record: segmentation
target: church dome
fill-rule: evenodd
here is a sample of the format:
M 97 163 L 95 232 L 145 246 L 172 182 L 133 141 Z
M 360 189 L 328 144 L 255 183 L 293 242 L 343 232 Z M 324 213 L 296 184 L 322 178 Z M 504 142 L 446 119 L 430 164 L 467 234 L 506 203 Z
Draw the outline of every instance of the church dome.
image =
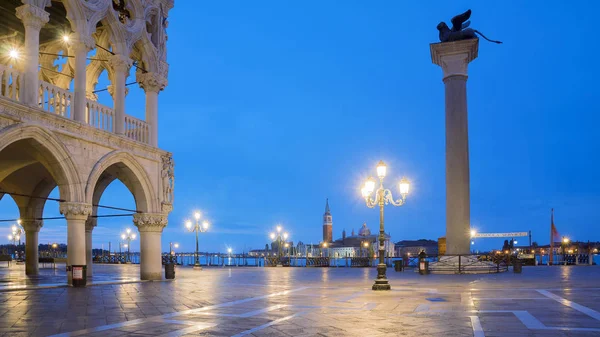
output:
M 363 223 L 362 227 L 359 230 L 358 235 L 361 236 L 367 236 L 371 235 L 371 233 L 368 227 L 367 227 L 366 223 Z

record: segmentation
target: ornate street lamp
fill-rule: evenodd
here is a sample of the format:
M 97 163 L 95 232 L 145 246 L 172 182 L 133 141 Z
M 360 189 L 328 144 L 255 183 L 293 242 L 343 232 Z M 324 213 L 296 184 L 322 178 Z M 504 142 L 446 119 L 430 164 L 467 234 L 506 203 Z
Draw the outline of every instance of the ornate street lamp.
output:
M 278 266 L 282 265 L 281 264 L 282 251 L 282 247 L 283 243 L 287 240 L 289 236 L 287 232 L 283 232 L 283 228 L 281 225 L 277 225 L 276 228 L 276 232 L 272 232 L 270 235 L 271 240 L 276 241 L 277 243 L 278 248 L 278 252 L 277 254 L 279 262 L 278 261 Z
M 8 239 L 13 241 L 13 245 L 14 243 L 16 245 L 17 240 L 18 242 L 18 246 L 22 245 L 21 244 L 20 238 L 25 232 L 21 225 L 21 221 L 17 219 L 17 224 L 13 224 L 12 228 L 11 226 L 12 239 L 10 238 Z
M 201 215 L 199 211 L 194 213 L 195 224 L 193 224 L 191 220 L 186 220 L 185 225 L 189 232 L 196 232 L 196 243 L 195 258 L 194 269 L 201 270 L 202 268 L 200 264 L 199 258 L 198 233 L 203 233 L 207 231 L 209 226 L 208 221 L 203 221 L 201 225 L 200 222 Z
M 130 249 L 130 244 L 132 240 L 135 240 L 136 236 L 136 234 L 132 232 L 130 228 L 126 228 L 125 233 L 121 233 L 121 238 L 123 241 L 127 241 L 127 245 L 126 243 L 124 247 L 126 247 L 127 251 L 126 264 L 131 264 Z
M 174 255 L 175 253 L 173 248 L 177 249 L 178 247 L 179 249 L 179 245 L 178 243 L 174 243 L 170 242 L 170 255 Z
M 383 188 L 383 181 L 387 172 L 387 167 L 382 160 L 377 166 L 377 173 L 380 183 L 380 187 L 375 191 L 375 180 L 371 177 L 366 181 L 361 191 L 366 203 L 367 207 L 372 208 L 379 204 L 380 212 L 380 223 L 379 246 L 379 263 L 377 267 L 378 274 L 372 289 L 375 290 L 390 290 L 391 287 L 386 277 L 386 266 L 384 258 L 385 252 L 384 211 L 384 206 L 390 203 L 395 206 L 401 206 L 405 203 L 406 197 L 409 191 L 409 182 L 403 177 L 399 183 L 399 188 L 402 199 L 394 200 L 391 190 Z M 372 192 L 375 192 L 375 199 L 371 198 Z

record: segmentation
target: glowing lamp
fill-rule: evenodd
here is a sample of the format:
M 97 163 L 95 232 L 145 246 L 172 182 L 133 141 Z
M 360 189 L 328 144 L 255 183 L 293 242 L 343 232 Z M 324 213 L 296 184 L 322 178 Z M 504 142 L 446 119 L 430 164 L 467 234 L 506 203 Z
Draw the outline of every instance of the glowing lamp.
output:
M 192 222 L 189 220 L 188 219 L 185 223 L 186 228 L 189 230 L 193 229 L 192 228 Z
M 375 187 L 375 180 L 371 177 L 369 178 L 368 178 L 366 182 L 364 187 L 366 191 L 370 194 L 374 191 Z
M 275 235 L 276 234 L 272 233 L 270 234 L 270 238 L 274 240 L 275 239 Z
M 383 179 L 386 175 L 387 171 L 387 167 L 385 163 L 382 161 L 380 161 L 377 166 L 377 174 L 380 179 Z
M 19 57 L 19 53 L 16 49 L 12 48 L 14 49 L 10 49 L 8 54 L 10 58 L 14 59 L 18 59 Z
M 406 195 L 409 193 L 410 185 L 409 181 L 405 178 L 403 177 L 400 182 L 399 185 L 400 192 L 402 195 Z
M 194 214 L 194 218 L 197 220 L 199 220 L 201 216 L 201 213 L 199 212 L 195 212 Z

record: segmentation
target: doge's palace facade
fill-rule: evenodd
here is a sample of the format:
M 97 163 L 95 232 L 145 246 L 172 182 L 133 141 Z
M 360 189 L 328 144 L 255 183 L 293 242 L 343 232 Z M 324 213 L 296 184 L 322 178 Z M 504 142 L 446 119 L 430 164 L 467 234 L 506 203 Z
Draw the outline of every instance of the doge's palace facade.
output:
M 145 280 L 161 279 L 161 236 L 173 204 L 174 166 L 171 154 L 158 148 L 157 108 L 159 93 L 167 86 L 168 65 L 166 58 L 166 32 L 168 15 L 174 0 L 3 0 L 0 6 L 0 150 L 0 197 L 10 195 L 17 205 L 26 235 L 26 274 L 38 274 L 38 232 L 43 229 L 43 209 L 50 192 L 57 186 L 60 194 L 59 209 L 66 219 L 68 235 L 67 270 L 74 266 L 87 266 L 87 276 L 92 275 L 91 239 L 96 225 L 99 200 L 106 187 L 118 178 L 134 196 L 136 207 L 133 222 L 139 231 L 141 258 L 141 278 Z M 125 112 L 126 78 L 134 68 L 138 85 L 145 91 L 145 120 L 132 117 Z M 105 70 L 108 74 L 112 104 L 100 104 L 96 95 L 98 78 Z M 60 68 L 55 65 L 58 58 L 68 59 Z M 72 283 L 73 274 L 69 272 L 68 283 Z

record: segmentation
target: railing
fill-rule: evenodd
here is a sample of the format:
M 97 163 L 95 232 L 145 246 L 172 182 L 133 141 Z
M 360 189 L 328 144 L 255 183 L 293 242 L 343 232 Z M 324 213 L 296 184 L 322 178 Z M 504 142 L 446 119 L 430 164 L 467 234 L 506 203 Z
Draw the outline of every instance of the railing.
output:
M 88 124 L 94 127 L 105 131 L 112 132 L 114 131 L 114 110 L 97 102 L 87 99 L 86 104 L 86 110 L 87 120 Z
M 148 143 L 149 128 L 148 124 L 144 121 L 138 119 L 131 116 L 125 115 L 125 136 L 131 139 L 141 142 Z
M 73 101 L 73 93 L 53 85 L 44 81 L 40 81 L 38 102 L 41 109 L 67 118 L 72 119 L 71 110 L 70 106 Z
M 19 102 L 21 96 L 20 91 L 22 87 L 23 78 L 23 74 L 16 70 L 7 66 L 0 64 L 0 96 L 8 98 Z

